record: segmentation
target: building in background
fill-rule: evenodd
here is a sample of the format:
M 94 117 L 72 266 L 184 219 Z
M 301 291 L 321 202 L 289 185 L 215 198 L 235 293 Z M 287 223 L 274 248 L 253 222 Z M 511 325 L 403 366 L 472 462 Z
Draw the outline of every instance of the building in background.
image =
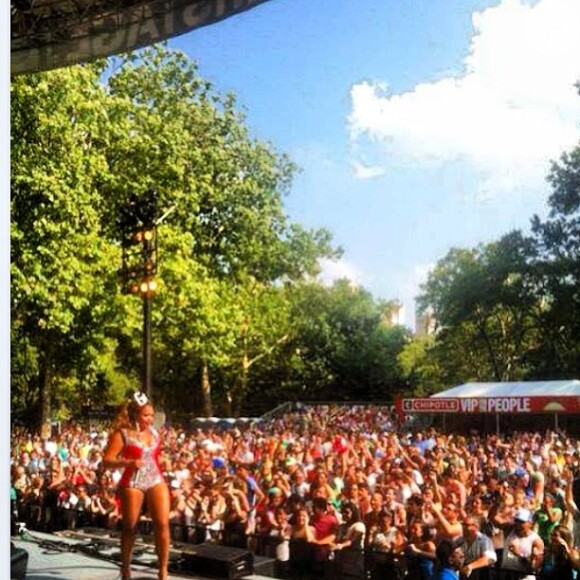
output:
M 415 316 L 415 332 L 416 336 L 430 336 L 434 335 L 436 328 L 436 320 L 433 312 L 431 308 L 429 308 L 424 311 L 420 311 L 416 309 Z

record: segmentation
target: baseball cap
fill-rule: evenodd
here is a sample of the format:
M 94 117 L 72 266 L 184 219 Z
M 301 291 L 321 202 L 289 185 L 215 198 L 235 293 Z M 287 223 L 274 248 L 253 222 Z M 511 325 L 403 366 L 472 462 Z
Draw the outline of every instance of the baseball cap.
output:
M 528 522 L 532 521 L 532 514 L 529 509 L 521 508 L 516 512 L 515 516 L 515 520 L 517 521 L 524 522 Z

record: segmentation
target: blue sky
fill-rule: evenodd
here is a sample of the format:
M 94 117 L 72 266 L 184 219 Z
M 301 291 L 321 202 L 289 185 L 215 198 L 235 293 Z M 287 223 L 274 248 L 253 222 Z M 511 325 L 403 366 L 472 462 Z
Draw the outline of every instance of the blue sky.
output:
M 549 187 L 544 180 L 551 160 L 579 141 L 580 99 L 572 84 L 580 78 L 579 2 L 575 0 L 504 1 L 464 0 L 271 0 L 247 12 L 171 40 L 169 45 L 184 51 L 199 64 L 201 74 L 220 91 L 237 93 L 239 104 L 246 109 L 248 126 L 256 137 L 272 142 L 279 151 L 287 153 L 302 169 L 285 204 L 292 219 L 311 227 L 327 227 L 345 252 L 339 263 L 324 263 L 323 280 L 343 275 L 371 291 L 376 298 L 398 299 L 405 305 L 405 324 L 414 327 L 414 296 L 430 268 L 453 246 L 466 247 L 493 240 L 515 228 L 527 229 L 533 213 L 545 215 Z

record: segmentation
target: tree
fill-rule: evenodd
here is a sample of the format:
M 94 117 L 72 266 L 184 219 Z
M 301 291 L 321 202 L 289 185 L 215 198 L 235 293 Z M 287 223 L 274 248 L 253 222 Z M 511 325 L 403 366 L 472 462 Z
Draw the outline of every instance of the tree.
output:
M 477 380 L 507 381 L 524 378 L 529 371 L 525 355 L 538 338 L 539 329 L 536 323 L 539 308 L 532 265 L 534 253 L 533 243 L 518 232 L 513 232 L 502 237 L 499 241 L 470 250 L 453 249 L 438 263 L 423 287 L 419 300 L 421 309 L 431 308 L 437 321 L 436 342 L 430 351 L 444 355 L 438 360 L 444 370 L 461 361 L 460 367 L 447 374 L 455 380 Z
M 26 360 L 28 378 L 34 381 L 33 396 L 20 381 L 15 382 L 17 400 L 39 403 L 39 422 L 47 429 L 55 387 L 69 376 L 75 376 L 79 395 L 95 382 L 100 371 L 96 354 L 107 349 L 103 328 L 113 315 L 115 289 L 114 276 L 108 265 L 117 261 L 119 255 L 104 237 L 98 209 L 103 201 L 94 183 L 107 168 L 103 152 L 94 146 L 94 139 L 107 130 L 104 113 L 105 93 L 96 81 L 102 72 L 102 63 L 13 79 L 11 86 L 11 303 L 13 360 L 17 369 Z
M 402 387 L 402 379 L 397 362 L 397 357 L 410 336 L 410 332 L 402 327 L 389 325 L 389 313 L 395 303 L 376 301 L 367 290 L 352 286 L 348 280 L 341 280 L 328 287 L 315 283 L 304 283 L 293 288 L 290 295 L 291 305 L 290 318 L 293 322 L 289 336 L 280 349 L 282 356 L 270 360 L 267 365 L 258 369 L 254 381 L 255 387 L 270 385 L 270 396 L 280 397 L 280 391 L 271 385 L 283 385 L 284 399 L 299 400 L 391 400 Z
M 403 394 L 408 397 L 414 396 L 423 397 L 442 390 L 447 383 L 443 378 L 442 366 L 434 352 L 435 340 L 433 336 L 426 335 L 415 337 L 404 346 L 397 359 L 402 374 L 405 379 L 406 388 Z
M 202 397 L 197 401 L 203 414 L 212 413 L 211 374 L 221 382 L 217 389 L 237 410 L 244 403 L 249 368 L 285 339 L 284 302 L 280 286 L 317 272 L 319 257 L 335 257 L 339 251 L 332 248 L 329 233 L 324 230 L 308 231 L 298 224 L 289 222 L 283 206 L 283 197 L 289 190 L 295 167 L 286 156 L 277 154 L 271 146 L 251 138 L 232 96 L 222 97 L 198 77 L 196 67 L 182 55 L 159 48 L 144 51 L 138 58 L 123 62 L 109 79 L 115 114 L 123 131 L 107 143 L 109 164 L 116 176 L 130 174 L 133 190 L 142 191 L 156 183 L 160 206 L 176 208 L 170 219 L 174 225 L 168 245 L 160 236 L 160 255 L 171 255 L 161 273 L 165 278 L 155 304 L 159 311 L 158 337 L 165 337 L 198 362 L 187 367 L 201 384 Z M 118 177 L 103 185 L 110 190 L 111 212 L 117 213 L 131 194 Z M 179 290 L 181 312 L 175 312 L 173 299 L 162 297 L 163 292 L 171 292 L 172 285 Z M 113 191 L 121 191 L 120 198 L 113 197 Z M 166 352 L 158 338 L 157 347 Z M 277 307 L 264 307 L 270 302 Z
M 548 201 L 550 209 L 548 219 L 542 221 L 537 215 L 531 220 L 537 246 L 536 272 L 539 292 L 538 298 L 543 305 L 540 321 L 543 330 L 541 343 L 530 354 L 538 377 L 562 378 L 575 377 L 580 371 L 580 145 L 571 151 L 563 154 L 558 162 L 553 163 L 548 179 L 554 190 Z
M 325 230 L 309 231 L 289 220 L 282 205 L 297 167 L 274 148 L 251 137 L 232 95 L 222 96 L 198 75 L 196 66 L 182 54 L 158 47 L 111 61 L 106 73 L 102 63 L 16 78 L 12 85 L 12 325 L 13 365 L 24 370 L 26 380 L 14 379 L 14 402 L 41 401 L 43 422 L 48 420 L 51 402 L 57 404 L 66 396 L 69 408 L 97 394 L 120 398 L 125 387 L 136 382 L 140 358 L 140 301 L 118 293 L 121 244 L 119 216 L 141 211 L 149 191 L 156 190 L 160 213 L 172 209 L 171 218 L 159 227 L 160 280 L 153 311 L 154 367 L 167 374 L 154 380 L 160 400 L 180 402 L 177 387 L 190 389 L 197 408 L 207 415 L 212 412 L 212 376 L 220 393 L 229 395 L 237 408 L 244 403 L 249 368 L 275 350 L 286 333 L 284 286 L 316 272 L 319 257 L 337 255 Z

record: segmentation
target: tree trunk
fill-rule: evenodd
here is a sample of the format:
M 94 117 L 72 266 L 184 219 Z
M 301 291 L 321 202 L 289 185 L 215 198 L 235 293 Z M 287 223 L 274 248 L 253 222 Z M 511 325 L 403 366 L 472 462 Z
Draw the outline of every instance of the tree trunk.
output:
M 245 403 L 248 387 L 248 376 L 250 367 L 254 361 L 250 361 L 246 350 L 242 356 L 241 373 L 237 390 L 235 399 L 234 410 L 235 416 L 239 416 L 243 405 Z
M 211 417 L 213 413 L 211 397 L 211 386 L 209 376 L 209 370 L 206 362 L 204 361 L 202 364 L 201 375 L 202 415 L 206 417 Z
M 234 416 L 232 408 L 232 395 L 230 387 L 225 387 L 225 399 L 223 403 L 223 417 L 232 417 Z
M 52 379 L 52 374 L 51 370 L 52 362 L 52 350 L 51 341 L 44 349 L 40 356 L 39 367 L 39 399 L 40 407 L 38 423 L 38 427 L 42 438 L 49 438 L 51 433 L 51 419 Z

